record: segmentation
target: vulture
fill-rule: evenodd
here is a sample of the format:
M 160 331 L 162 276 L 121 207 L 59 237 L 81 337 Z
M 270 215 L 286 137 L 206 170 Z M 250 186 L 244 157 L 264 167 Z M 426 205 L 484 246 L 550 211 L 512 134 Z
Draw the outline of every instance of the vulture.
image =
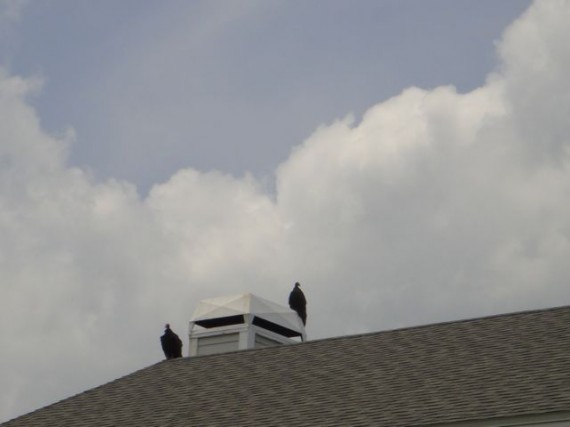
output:
M 161 345 L 165 355 L 166 359 L 171 359 L 175 358 L 182 357 L 182 342 L 176 333 L 175 333 L 170 329 L 170 325 L 166 323 L 164 334 L 160 337 Z
M 304 294 L 300 288 L 300 284 L 297 282 L 289 296 L 289 305 L 291 309 L 297 312 L 299 316 L 302 320 L 304 325 L 306 325 L 306 317 L 307 319 L 306 306 L 307 302 Z

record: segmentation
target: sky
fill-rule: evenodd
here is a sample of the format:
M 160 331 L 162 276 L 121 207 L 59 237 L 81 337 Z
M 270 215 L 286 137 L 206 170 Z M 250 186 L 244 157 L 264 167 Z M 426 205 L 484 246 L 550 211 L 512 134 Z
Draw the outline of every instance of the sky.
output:
M 202 298 L 249 292 L 284 305 L 295 281 L 300 281 L 308 301 L 307 336 L 315 339 L 570 304 L 570 174 L 569 1 L 404 0 L 394 1 L 166 1 L 0 0 L 0 340 L 0 422 L 163 360 L 159 339 L 166 321 L 183 337 L 193 311 Z

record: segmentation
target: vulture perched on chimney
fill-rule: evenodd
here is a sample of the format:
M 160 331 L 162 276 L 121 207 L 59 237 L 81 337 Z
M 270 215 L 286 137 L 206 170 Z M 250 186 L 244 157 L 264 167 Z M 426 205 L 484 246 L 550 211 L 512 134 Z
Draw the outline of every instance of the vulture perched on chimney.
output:
M 307 302 L 304 294 L 300 288 L 300 284 L 297 282 L 289 296 L 289 305 L 291 309 L 297 312 L 299 316 L 302 320 L 304 325 L 306 325 L 306 317 L 307 319 L 306 306 Z

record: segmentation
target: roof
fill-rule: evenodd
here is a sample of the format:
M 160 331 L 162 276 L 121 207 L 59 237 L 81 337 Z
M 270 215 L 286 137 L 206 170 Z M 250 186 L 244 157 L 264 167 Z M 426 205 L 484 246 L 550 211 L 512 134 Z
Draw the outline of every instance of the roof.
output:
M 557 308 L 336 338 L 262 349 L 164 361 L 3 424 L 4 427 L 67 426 L 81 427 L 129 426 L 294 426 L 415 426 L 471 420 L 539 414 L 554 414 L 570 410 L 570 307 Z
M 239 315 L 251 314 L 270 322 L 303 335 L 305 330 L 302 321 L 296 312 L 287 307 L 283 306 L 249 293 L 220 297 L 202 300 L 199 304 L 195 311 L 191 321 L 201 326 L 207 327 L 218 324 L 210 321 L 217 319 L 232 318 Z

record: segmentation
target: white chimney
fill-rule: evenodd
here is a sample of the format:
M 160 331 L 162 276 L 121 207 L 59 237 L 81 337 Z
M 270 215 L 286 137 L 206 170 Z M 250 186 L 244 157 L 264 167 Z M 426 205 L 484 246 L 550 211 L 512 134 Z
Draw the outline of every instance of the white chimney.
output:
M 246 349 L 261 348 L 293 343 L 306 340 L 306 333 L 302 321 L 295 311 L 251 294 L 242 294 L 204 300 L 200 302 L 190 322 L 189 333 L 189 356 L 198 356 Z

